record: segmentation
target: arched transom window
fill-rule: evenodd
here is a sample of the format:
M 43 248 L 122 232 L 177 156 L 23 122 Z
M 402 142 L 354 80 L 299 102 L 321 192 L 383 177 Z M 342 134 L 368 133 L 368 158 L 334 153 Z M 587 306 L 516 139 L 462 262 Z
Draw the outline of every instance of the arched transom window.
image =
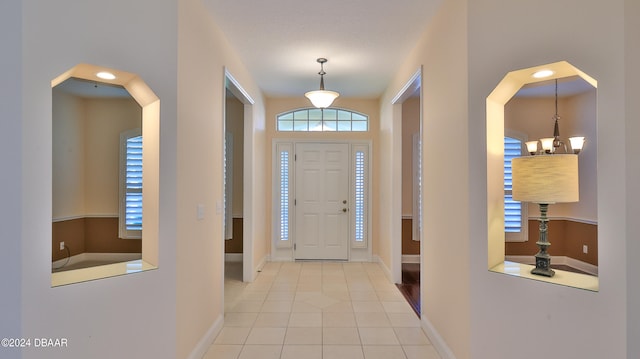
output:
M 277 131 L 284 131 L 294 132 L 329 131 L 354 132 L 363 132 L 368 131 L 369 120 L 368 116 L 360 113 L 347 110 L 332 108 L 323 109 L 311 108 L 306 108 L 280 114 L 277 117 Z

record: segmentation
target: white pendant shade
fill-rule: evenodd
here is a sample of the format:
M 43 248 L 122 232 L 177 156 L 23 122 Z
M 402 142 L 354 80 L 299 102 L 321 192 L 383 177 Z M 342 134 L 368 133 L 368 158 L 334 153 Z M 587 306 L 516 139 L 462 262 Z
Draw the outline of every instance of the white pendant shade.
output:
M 579 153 L 582 149 L 584 144 L 585 138 L 586 137 L 579 136 L 575 136 L 577 137 L 573 137 L 569 138 L 570 144 L 572 149 L 575 154 Z
M 578 156 L 573 154 L 556 154 L 554 155 L 545 155 L 521 157 L 512 159 L 512 195 L 514 200 L 518 201 L 551 204 L 551 203 L 574 202 L 579 201 Z
M 526 142 L 527 151 L 532 154 L 533 154 L 537 153 L 538 147 L 538 142 L 537 140 L 535 141 L 530 141 Z
M 324 70 L 323 66 L 328 60 L 325 58 L 318 58 L 317 61 L 321 65 L 321 69 L 319 73 L 320 77 L 320 90 L 310 91 L 304 94 L 311 101 L 313 105 L 317 108 L 323 109 L 329 107 L 333 102 L 339 95 L 339 93 L 334 91 L 325 90 L 323 77 L 326 73 Z
M 552 153 L 554 149 L 553 143 L 554 145 L 554 138 L 552 137 L 549 138 L 541 138 L 540 141 L 542 145 L 543 150 L 548 153 Z
M 310 91 L 304 94 L 312 103 L 316 108 L 326 108 L 330 106 L 333 102 L 339 95 L 337 92 L 325 90 L 316 90 L 314 91 Z

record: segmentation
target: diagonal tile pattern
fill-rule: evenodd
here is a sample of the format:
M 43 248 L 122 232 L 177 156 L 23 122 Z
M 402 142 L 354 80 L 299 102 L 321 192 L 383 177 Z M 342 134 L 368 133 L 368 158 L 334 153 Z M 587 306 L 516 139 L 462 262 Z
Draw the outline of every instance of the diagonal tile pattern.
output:
M 400 292 L 386 277 L 378 263 L 313 262 L 269 262 L 253 283 L 242 283 L 237 275 L 228 274 L 225 283 L 225 325 L 203 359 L 276 358 L 280 359 L 295 358 L 320 359 L 363 358 L 436 359 L 440 358 L 421 328 L 419 320 Z M 227 263 L 226 269 L 230 274 L 241 269 L 241 263 Z

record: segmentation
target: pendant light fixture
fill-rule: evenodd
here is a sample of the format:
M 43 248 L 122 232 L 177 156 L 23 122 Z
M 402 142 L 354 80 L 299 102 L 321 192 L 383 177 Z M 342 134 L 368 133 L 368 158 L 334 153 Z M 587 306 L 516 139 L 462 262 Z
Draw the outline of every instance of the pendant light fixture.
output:
M 567 149 L 566 144 L 560 138 L 558 122 L 560 118 L 558 114 L 558 82 L 556 78 L 555 83 L 555 113 L 553 117 L 554 121 L 554 126 L 553 137 L 546 138 L 542 138 L 539 140 L 542 146 L 543 153 L 548 154 L 555 154 L 558 148 L 564 148 L 564 153 L 570 153 Z M 578 154 L 583 148 L 585 138 L 576 136 L 577 137 L 570 137 L 569 140 L 571 149 L 574 154 Z M 526 143 L 528 152 L 532 155 L 538 154 L 538 141 L 530 141 Z
M 318 74 L 321 76 L 320 85 L 320 89 L 318 90 L 306 92 L 305 95 L 312 103 L 316 108 L 321 108 L 321 109 L 329 107 L 333 102 L 339 95 L 339 92 L 325 90 L 323 77 L 326 73 L 323 68 L 324 63 L 328 61 L 326 58 L 318 58 L 317 61 L 321 66 L 321 70 Z

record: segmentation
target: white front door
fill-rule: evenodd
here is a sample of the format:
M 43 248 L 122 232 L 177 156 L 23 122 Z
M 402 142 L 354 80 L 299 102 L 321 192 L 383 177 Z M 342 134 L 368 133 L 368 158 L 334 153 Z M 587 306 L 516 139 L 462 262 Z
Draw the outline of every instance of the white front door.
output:
M 295 186 L 296 190 L 295 221 L 295 259 L 348 260 L 349 226 L 349 144 L 300 143 L 296 145 L 296 163 Z

